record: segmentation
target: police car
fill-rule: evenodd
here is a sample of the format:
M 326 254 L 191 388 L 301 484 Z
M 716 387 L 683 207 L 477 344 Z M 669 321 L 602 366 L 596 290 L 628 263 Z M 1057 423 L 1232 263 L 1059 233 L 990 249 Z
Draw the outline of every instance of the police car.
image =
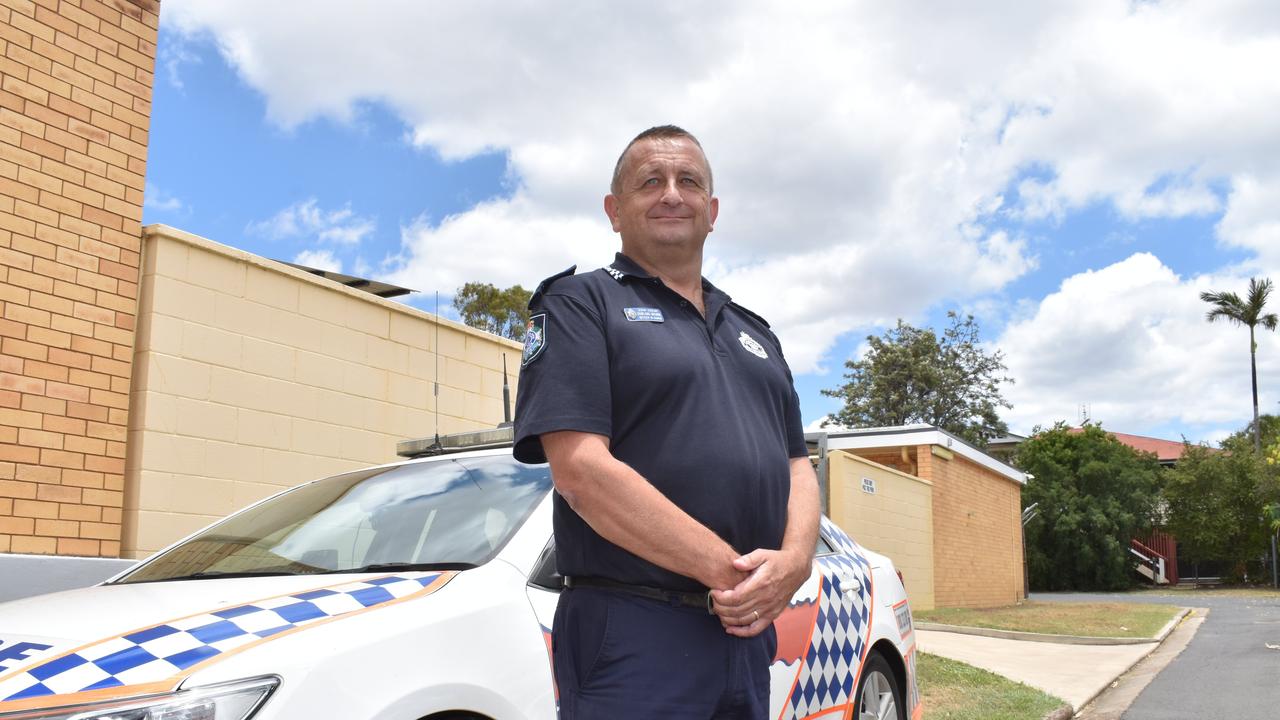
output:
M 247 508 L 173 545 L 101 585 L 0 604 L 0 720 L 397 720 L 554 719 L 557 703 L 550 658 L 550 629 L 560 584 L 551 534 L 551 480 L 548 467 L 516 463 L 498 430 L 452 436 L 439 445 L 478 448 L 349 472 L 295 487 Z M 889 559 L 864 549 L 824 517 L 812 575 L 777 622 L 778 648 L 772 667 L 772 718 L 919 719 L 914 632 L 905 590 Z

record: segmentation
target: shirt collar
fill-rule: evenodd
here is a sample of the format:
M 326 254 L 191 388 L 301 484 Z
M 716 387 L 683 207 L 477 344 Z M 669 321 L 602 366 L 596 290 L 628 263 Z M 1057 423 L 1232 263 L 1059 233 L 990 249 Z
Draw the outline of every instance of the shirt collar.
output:
M 615 256 L 613 263 L 603 269 L 616 280 L 620 282 L 626 277 L 633 277 L 644 280 L 661 281 L 646 271 L 636 262 L 619 251 Z M 724 302 L 728 302 L 732 299 L 703 276 L 702 281 L 703 292 L 705 297 L 718 296 L 722 297 Z

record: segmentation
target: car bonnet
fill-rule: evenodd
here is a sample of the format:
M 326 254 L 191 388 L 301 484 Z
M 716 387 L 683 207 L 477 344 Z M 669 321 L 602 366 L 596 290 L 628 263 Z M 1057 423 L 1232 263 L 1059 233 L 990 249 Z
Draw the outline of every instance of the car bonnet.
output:
M 0 713 L 173 690 L 193 673 L 249 649 L 286 636 L 432 594 L 458 574 L 454 571 L 383 574 L 312 576 L 162 582 L 99 586 L 0 604 Z

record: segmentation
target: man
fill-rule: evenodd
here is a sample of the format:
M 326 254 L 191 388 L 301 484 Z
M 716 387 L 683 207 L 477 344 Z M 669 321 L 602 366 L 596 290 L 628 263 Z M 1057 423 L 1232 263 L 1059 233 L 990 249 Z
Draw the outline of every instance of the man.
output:
M 769 709 L 769 668 L 777 646 L 772 624 L 810 573 L 819 516 L 816 478 L 809 463 L 792 378 L 769 326 L 701 277 L 703 246 L 718 214 L 711 169 L 696 138 L 675 126 L 660 126 L 637 135 L 619 157 L 604 208 L 623 245 L 612 266 L 576 277 L 573 268 L 543 282 L 533 296 L 517 405 L 515 456 L 523 462 L 549 461 L 555 486 L 554 519 L 558 570 L 566 578 L 553 625 L 553 655 L 563 718 L 690 718 L 765 718 Z

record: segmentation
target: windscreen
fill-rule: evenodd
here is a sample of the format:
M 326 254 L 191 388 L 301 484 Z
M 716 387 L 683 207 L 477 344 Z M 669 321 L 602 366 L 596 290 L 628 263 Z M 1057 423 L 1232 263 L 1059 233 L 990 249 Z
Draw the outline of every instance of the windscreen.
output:
M 226 519 L 164 553 L 118 581 L 125 583 L 210 577 L 305 574 L 370 571 L 404 566 L 471 567 L 489 561 L 506 543 L 552 486 L 547 465 L 522 465 L 507 454 L 481 457 L 449 458 L 347 474 L 304 485 Z

